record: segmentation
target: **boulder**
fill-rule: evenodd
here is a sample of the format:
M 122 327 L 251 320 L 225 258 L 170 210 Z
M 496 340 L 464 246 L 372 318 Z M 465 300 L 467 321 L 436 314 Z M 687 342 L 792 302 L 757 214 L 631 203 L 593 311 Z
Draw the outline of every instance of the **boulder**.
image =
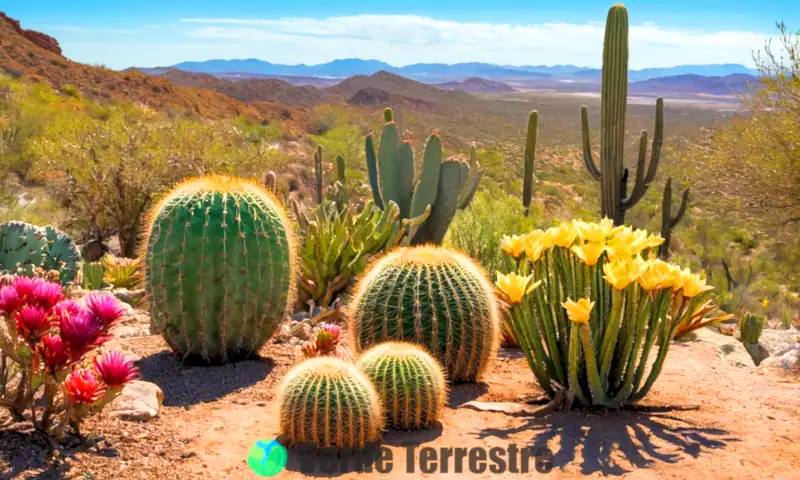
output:
M 765 368 L 781 368 L 787 370 L 800 370 L 800 348 L 793 348 L 790 350 L 785 352 L 779 356 L 772 356 L 761 363 L 760 367 Z
M 770 356 L 781 356 L 785 353 L 794 348 L 800 344 L 800 334 L 796 330 L 790 329 L 764 329 L 759 339 L 759 343 L 768 351 Z
M 107 413 L 112 417 L 128 421 L 146 421 L 150 420 L 158 415 L 163 404 L 163 392 L 157 385 L 147 382 L 137 380 L 129 383 L 124 387 L 120 395 L 106 407 Z
M 716 346 L 722 359 L 727 363 L 739 367 L 754 367 L 755 363 L 749 352 L 739 340 L 733 337 L 721 334 L 709 328 L 702 328 L 695 331 L 696 339 L 698 341 L 709 343 Z

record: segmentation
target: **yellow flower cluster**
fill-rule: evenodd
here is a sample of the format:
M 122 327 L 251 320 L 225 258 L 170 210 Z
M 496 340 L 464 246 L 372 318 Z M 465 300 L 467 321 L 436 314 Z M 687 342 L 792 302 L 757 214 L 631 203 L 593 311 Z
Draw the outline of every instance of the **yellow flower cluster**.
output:
M 597 224 L 574 220 L 546 230 L 536 230 L 524 235 L 503 236 L 501 247 L 514 258 L 519 258 L 524 254 L 532 262 L 538 262 L 544 253 L 556 247 L 568 249 L 585 264 L 591 266 L 596 265 L 605 252 L 608 259 L 603 265 L 604 279 L 618 291 L 637 281 L 642 289 L 648 292 L 663 289 L 681 290 L 684 296 L 693 297 L 713 288 L 707 284 L 699 275 L 658 259 L 643 259 L 641 253 L 662 244 L 664 239 L 656 235 L 649 235 L 647 231 L 634 229 L 628 226 L 614 227 L 611 220 L 605 218 Z M 517 277 L 514 273 L 504 276 L 498 272 L 498 286 L 514 303 L 518 303 L 532 289 L 524 290 L 531 282 L 531 277 Z
M 569 320 L 576 323 L 588 323 L 591 316 L 591 312 L 595 304 L 595 303 L 588 298 L 582 298 L 576 302 L 570 299 L 562 303 L 562 306 L 566 309 Z

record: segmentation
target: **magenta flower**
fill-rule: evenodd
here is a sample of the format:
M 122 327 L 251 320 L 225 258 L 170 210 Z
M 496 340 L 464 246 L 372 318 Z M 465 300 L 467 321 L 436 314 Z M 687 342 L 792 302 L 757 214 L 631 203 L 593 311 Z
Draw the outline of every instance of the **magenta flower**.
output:
M 324 323 L 317 335 L 316 344 L 319 350 L 323 353 L 329 352 L 335 348 L 339 341 L 341 330 L 338 325 L 331 323 Z
M 103 333 L 103 323 L 93 314 L 87 310 L 82 310 L 76 315 L 68 315 L 60 316 L 59 321 L 59 327 L 61 336 L 67 344 L 74 360 L 80 359 L 90 350 L 95 347 L 100 345 L 110 338 Z
M 101 398 L 105 392 L 105 386 L 95 376 L 89 369 L 77 369 L 69 374 L 66 378 L 63 384 L 67 397 L 72 405 L 77 405 L 84 404 L 91 405 Z
M 74 300 L 64 300 L 56 304 L 53 308 L 53 312 L 59 320 L 64 317 L 79 315 L 87 310 L 79 303 Z
M 48 334 L 41 338 L 38 349 L 49 372 L 54 372 L 60 367 L 68 363 L 70 359 L 70 353 L 67 345 L 59 335 Z
M 94 358 L 94 369 L 108 386 L 114 388 L 120 388 L 130 381 L 140 378 L 140 373 L 131 360 L 127 359 L 118 351 L 112 351 Z
M 61 285 L 49 282 L 43 282 L 36 286 L 33 294 L 33 298 L 36 303 L 46 309 L 49 309 L 53 307 L 64 299 L 64 294 L 63 296 Z
M 16 312 L 25 303 L 18 293 L 15 287 L 11 286 L 6 286 L 1 288 L 0 289 L 0 314 L 10 316 Z
M 34 343 L 49 330 L 52 321 L 46 310 L 38 306 L 32 305 L 25 305 L 22 309 L 17 311 L 14 315 L 16 322 L 17 333 L 30 344 Z
M 13 285 L 21 299 L 26 302 L 31 301 L 35 298 L 35 292 L 37 287 L 42 284 L 46 283 L 43 279 L 21 276 L 17 276 L 14 280 Z
M 84 299 L 85 306 L 99 318 L 107 329 L 114 324 L 118 320 L 125 315 L 126 310 L 121 302 L 117 298 L 112 295 L 102 295 L 96 292 L 88 294 Z

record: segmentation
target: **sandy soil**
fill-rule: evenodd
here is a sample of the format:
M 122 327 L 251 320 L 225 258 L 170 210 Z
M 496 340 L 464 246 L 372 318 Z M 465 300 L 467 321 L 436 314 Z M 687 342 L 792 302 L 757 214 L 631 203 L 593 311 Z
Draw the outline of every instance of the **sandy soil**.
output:
M 343 478 L 432 478 L 455 476 L 463 478 L 570 478 L 578 476 L 623 475 L 627 478 L 800 478 L 800 376 L 744 369 L 723 364 L 711 346 L 698 342 L 673 345 L 662 375 L 646 400 L 635 408 L 614 412 L 584 410 L 552 413 L 542 417 L 458 408 L 467 401 L 523 402 L 540 394 L 520 351 L 504 350 L 482 384 L 455 386 L 440 427 L 424 432 L 387 432 L 382 445 L 392 452 L 392 473 L 359 473 L 352 458 L 345 462 L 290 449 L 287 469 L 275 478 L 306 478 L 323 476 Z M 56 455 L 48 456 L 48 443 L 36 433 L 23 429 L 0 431 L 0 478 L 158 479 L 256 479 L 245 462 L 250 448 L 258 439 L 272 440 L 278 431 L 275 392 L 286 371 L 301 358 L 287 345 L 267 345 L 260 359 L 213 367 L 185 366 L 167 350 L 159 336 L 144 336 L 121 341 L 140 356 L 143 379 L 158 384 L 165 393 L 165 406 L 159 417 L 145 424 L 99 418 L 90 420 L 85 430 L 105 439 L 95 445 L 60 449 Z M 531 459 L 528 474 L 471 472 L 465 459 L 462 474 L 455 473 L 456 459 L 450 457 L 448 473 L 421 473 L 420 453 L 424 447 L 501 447 L 506 461 L 510 444 L 552 453 L 539 458 L 539 470 L 552 466 L 550 474 L 537 473 L 535 459 Z M 409 450 L 414 458 L 414 473 L 407 471 Z

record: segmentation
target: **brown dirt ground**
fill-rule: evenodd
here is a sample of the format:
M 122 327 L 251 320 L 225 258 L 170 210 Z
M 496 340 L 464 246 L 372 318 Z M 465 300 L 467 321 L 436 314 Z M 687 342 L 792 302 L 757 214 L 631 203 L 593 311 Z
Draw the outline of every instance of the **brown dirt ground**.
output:
M 723 363 L 711 347 L 697 342 L 673 345 L 665 369 L 645 402 L 633 409 L 611 412 L 583 410 L 551 413 L 543 417 L 517 416 L 457 407 L 468 400 L 520 402 L 539 394 L 525 361 L 518 351 L 502 351 L 482 384 L 454 386 L 440 428 L 416 433 L 389 431 L 382 444 L 392 449 L 394 461 L 391 475 L 355 472 L 302 474 L 300 468 L 318 459 L 290 449 L 287 469 L 275 478 L 308 478 L 312 476 L 337 476 L 341 478 L 425 478 L 448 476 L 471 478 L 524 478 L 623 475 L 627 478 L 800 478 L 800 377 L 786 373 L 743 370 Z M 142 357 L 140 365 L 145 380 L 158 384 L 165 393 L 165 406 L 160 416 L 148 423 L 133 423 L 99 417 L 90 420 L 84 430 L 105 439 L 92 447 L 60 449 L 57 455 L 48 457 L 47 442 L 35 433 L 22 429 L 0 431 L 0 478 L 158 479 L 256 479 L 245 462 L 250 448 L 257 439 L 273 439 L 278 432 L 275 392 L 286 371 L 301 358 L 289 345 L 268 344 L 259 359 L 222 366 L 186 367 L 168 351 L 159 336 L 145 336 L 121 341 Z M 550 448 L 554 469 L 549 475 L 532 474 L 427 474 L 406 472 L 406 445 L 446 447 L 506 447 L 510 444 Z

